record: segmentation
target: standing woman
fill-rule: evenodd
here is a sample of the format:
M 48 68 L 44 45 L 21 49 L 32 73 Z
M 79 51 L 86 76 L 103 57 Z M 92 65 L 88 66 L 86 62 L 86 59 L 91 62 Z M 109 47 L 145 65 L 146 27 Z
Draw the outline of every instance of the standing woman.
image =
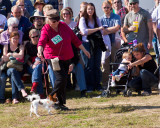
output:
M 88 3 L 87 6 L 86 6 L 81 18 L 80 19 L 79 24 L 79 28 L 83 36 L 82 37 L 83 44 L 86 49 L 90 52 L 91 52 L 91 57 L 89 60 L 86 56 L 83 51 L 81 51 L 81 55 L 84 62 L 84 66 L 85 66 L 84 70 L 86 79 L 87 86 L 87 90 L 89 91 L 98 90 L 102 89 L 101 84 L 100 86 L 101 76 L 101 68 L 100 70 L 101 61 L 102 49 L 101 51 L 100 47 L 94 47 L 94 49 L 92 49 L 92 47 L 88 39 L 87 38 L 88 35 L 90 35 L 95 32 L 103 29 L 103 27 L 101 25 L 99 18 L 97 17 L 95 7 L 93 3 Z
M 49 10 L 47 14 L 47 23 L 49 24 L 44 25 L 41 32 L 41 36 L 38 43 L 38 57 L 42 58 L 42 51 L 46 60 L 47 58 L 47 60 L 49 64 L 52 68 L 55 76 L 56 78 L 54 85 L 53 91 L 50 94 L 50 96 L 54 96 L 52 95 L 56 94 L 58 99 L 58 104 L 54 104 L 54 108 L 57 109 L 65 110 L 69 109 L 63 104 L 66 104 L 66 89 L 67 77 L 70 61 L 70 59 L 74 56 L 72 48 L 71 43 L 76 47 L 81 49 L 89 59 L 90 57 L 90 53 L 87 51 L 86 50 L 81 43 L 81 42 L 73 32 L 64 22 L 59 22 L 60 18 L 59 13 L 56 9 L 51 9 L 53 10 Z M 56 66 L 60 67 L 57 69 L 54 67 Z M 50 76 L 51 80 L 53 77 L 54 76 Z M 54 63 L 55 61 L 56 63 L 56 64 Z
M 19 44 L 19 40 L 20 36 L 18 32 L 17 31 L 13 31 L 10 35 L 10 44 L 4 46 L 3 53 L 3 61 L 9 61 L 9 57 L 20 58 L 18 59 L 23 59 L 24 55 L 24 48 L 23 46 Z M 21 80 L 20 73 L 21 72 L 19 72 L 14 68 L 8 68 L 7 71 L 7 76 L 9 76 L 11 80 L 12 90 L 12 94 L 13 104 L 17 104 L 19 102 L 18 99 L 18 91 L 21 91 L 23 97 L 26 97 L 27 95 L 27 94 L 24 89 L 24 86 Z
M 135 89 L 136 91 L 140 91 L 143 90 L 145 91 L 141 94 L 145 96 L 152 94 L 151 93 L 151 87 L 157 85 L 158 85 L 158 80 L 159 76 L 158 74 L 154 74 L 154 73 L 157 68 L 157 66 L 154 60 L 151 56 L 150 54 L 146 53 L 146 51 L 143 44 L 141 43 L 140 43 L 134 47 L 133 50 L 133 54 L 136 59 L 136 61 L 132 63 L 131 62 L 128 66 L 130 69 L 135 66 L 136 66 L 140 69 L 140 73 L 138 77 L 136 77 L 129 82 L 129 87 Z

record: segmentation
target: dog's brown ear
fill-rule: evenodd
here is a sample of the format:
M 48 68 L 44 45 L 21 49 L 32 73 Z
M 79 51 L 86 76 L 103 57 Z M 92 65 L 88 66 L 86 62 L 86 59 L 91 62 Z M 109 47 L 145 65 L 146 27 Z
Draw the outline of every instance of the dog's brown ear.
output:
M 52 96 L 50 95 L 49 94 L 49 99 L 54 102 L 57 102 L 58 100 L 56 93 Z

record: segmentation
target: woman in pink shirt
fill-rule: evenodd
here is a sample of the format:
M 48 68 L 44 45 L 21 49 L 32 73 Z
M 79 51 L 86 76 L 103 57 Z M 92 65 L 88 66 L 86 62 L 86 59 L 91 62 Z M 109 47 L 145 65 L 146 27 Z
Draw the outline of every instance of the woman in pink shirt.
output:
M 65 106 L 64 105 L 66 102 L 66 98 L 65 89 L 67 81 L 67 75 L 69 67 L 70 61 L 70 59 L 74 56 L 71 44 L 72 42 L 75 46 L 75 47 L 79 48 L 85 53 L 88 58 L 90 58 L 90 53 L 87 51 L 86 50 L 81 43 L 81 42 L 73 32 L 64 22 L 59 22 L 60 18 L 59 13 L 56 9 L 51 9 L 53 10 L 48 11 L 47 16 L 47 24 L 43 27 L 41 32 L 41 36 L 39 40 L 38 47 L 38 57 L 42 58 L 42 51 L 46 60 L 47 58 L 47 60 L 49 64 L 52 68 L 55 76 L 56 78 L 55 84 L 53 90 L 50 94 L 50 96 L 54 96 L 52 95 L 56 94 L 59 102 L 58 104 L 54 104 L 54 108 L 57 109 L 65 110 L 69 109 Z M 58 66 L 59 68 L 60 69 L 56 69 L 55 66 Z M 55 61 L 55 58 L 60 61 Z M 56 64 L 53 62 L 57 62 Z M 52 76 L 49 77 L 52 78 Z

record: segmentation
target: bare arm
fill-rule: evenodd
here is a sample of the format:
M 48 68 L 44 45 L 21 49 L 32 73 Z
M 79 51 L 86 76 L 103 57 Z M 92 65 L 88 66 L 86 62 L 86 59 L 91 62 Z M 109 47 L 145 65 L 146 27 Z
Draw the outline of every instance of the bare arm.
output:
M 129 64 L 128 66 L 130 69 L 134 66 L 142 65 L 152 59 L 153 58 L 149 55 L 145 55 L 143 58 L 134 62 Z
M 123 27 L 121 27 L 121 34 L 122 38 L 126 44 L 127 41 L 128 43 L 127 37 L 126 39 L 126 35 L 123 30 Z
M 157 36 L 160 44 L 160 29 L 157 28 Z
M 126 33 L 132 32 L 136 30 L 136 27 L 135 26 L 131 26 L 129 27 L 124 25 L 123 27 L 123 31 Z
M 120 25 L 118 25 L 104 29 L 103 35 L 107 35 L 112 33 L 116 33 L 120 28 Z
M 42 46 L 38 46 L 38 51 L 37 55 L 39 58 L 43 58 L 42 51 L 43 53 L 43 47 Z
M 78 47 L 85 53 L 85 54 L 89 59 L 90 57 L 90 53 L 86 50 L 82 44 Z
M 21 44 L 19 49 L 20 49 L 19 53 L 7 53 L 7 56 L 10 56 L 8 57 L 13 56 L 15 58 L 23 59 L 24 55 L 24 46 L 22 45 Z
M 152 22 L 150 18 L 150 21 L 147 23 L 149 31 L 149 38 L 148 49 L 152 48 L 152 44 L 153 34 Z
M 88 29 L 88 35 L 89 35 L 95 32 L 103 29 L 102 25 L 101 27 L 96 28 L 92 29 Z

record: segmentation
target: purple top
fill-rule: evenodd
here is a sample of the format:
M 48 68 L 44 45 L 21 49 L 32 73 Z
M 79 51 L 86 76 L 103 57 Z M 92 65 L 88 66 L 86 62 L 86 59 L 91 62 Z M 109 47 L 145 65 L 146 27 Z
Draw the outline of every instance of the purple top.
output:
M 91 29 L 96 28 L 94 27 L 95 23 L 91 23 L 89 20 L 88 24 L 89 28 L 87 26 L 85 22 L 85 18 L 83 17 L 81 17 L 79 23 L 79 27 L 80 31 L 85 35 L 81 37 L 83 38 L 81 39 L 85 42 L 88 42 L 87 36 L 88 34 L 88 29 Z M 99 27 L 102 26 L 100 21 L 98 17 L 97 19 L 97 23 Z
M 1 38 L 0 37 L 1 41 L 0 39 L 0 44 L 5 45 L 10 43 L 9 38 L 10 36 L 7 29 L 6 31 L 2 32 L 0 36 Z M 19 44 L 22 44 L 22 41 L 24 33 L 20 30 L 18 30 L 20 36 L 19 40 Z

